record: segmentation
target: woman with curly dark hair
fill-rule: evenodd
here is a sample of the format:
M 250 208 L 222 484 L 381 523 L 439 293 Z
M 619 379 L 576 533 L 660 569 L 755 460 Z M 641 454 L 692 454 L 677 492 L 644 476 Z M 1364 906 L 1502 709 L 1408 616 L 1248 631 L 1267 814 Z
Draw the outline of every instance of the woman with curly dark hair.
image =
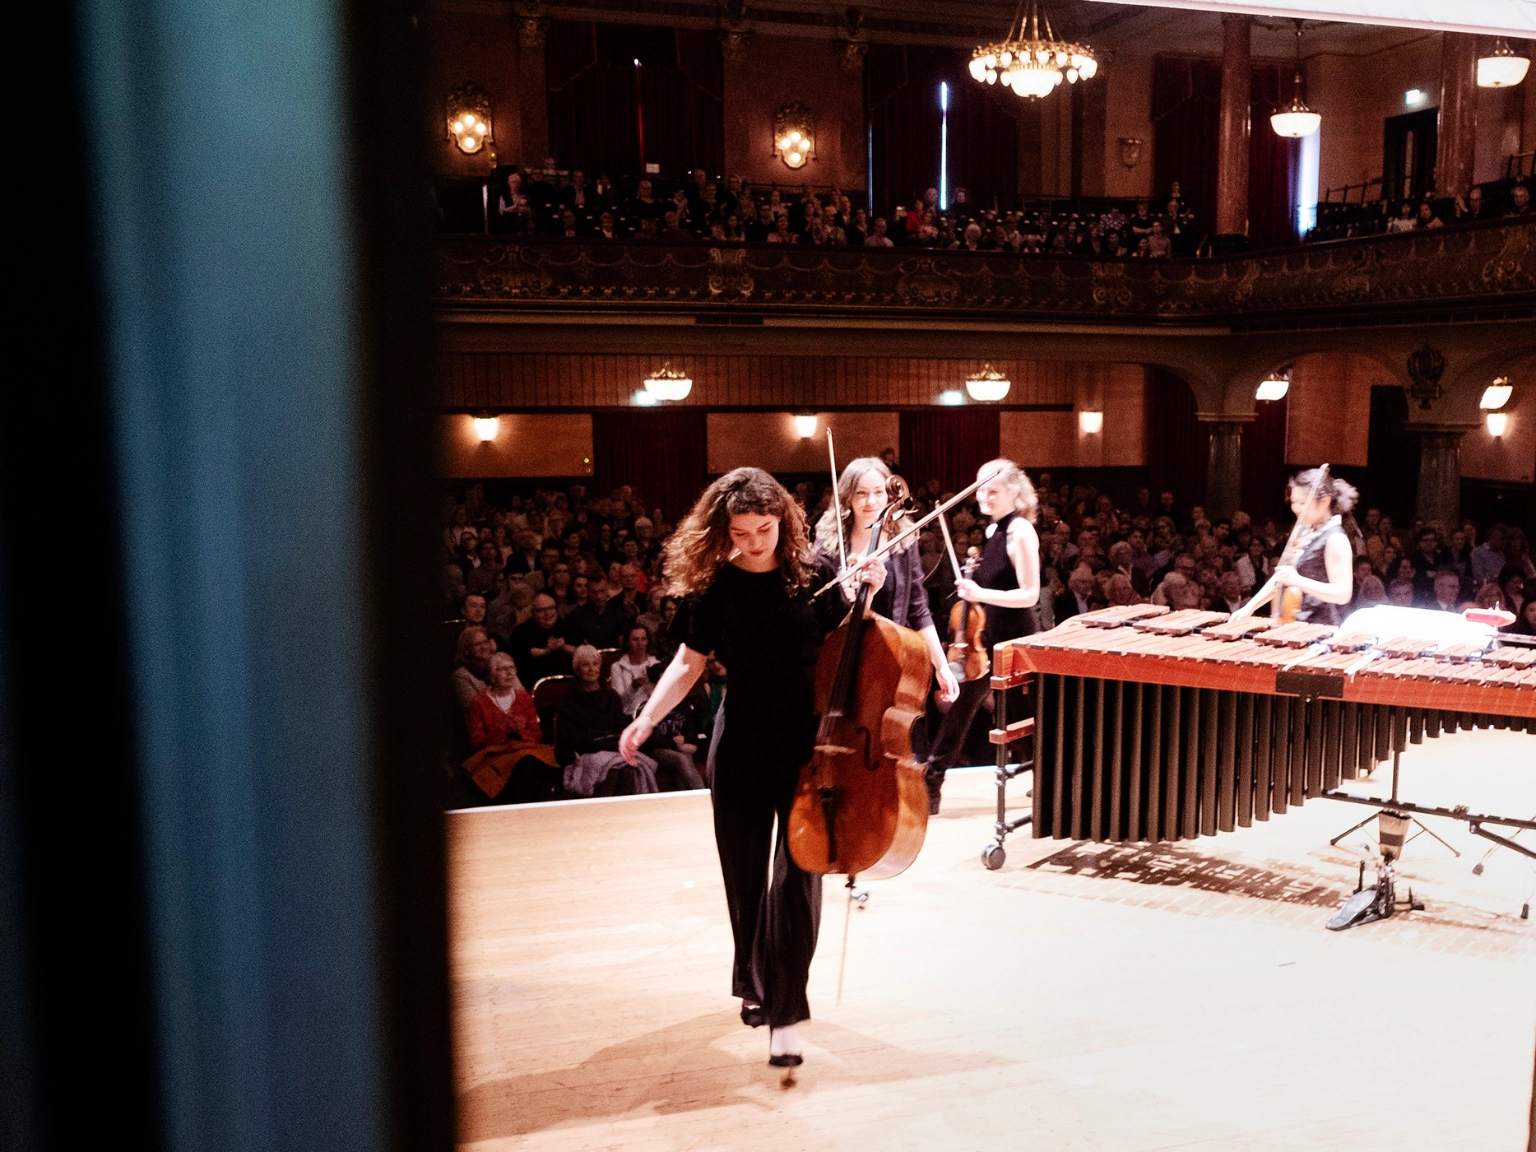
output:
M 778 482 L 758 468 L 737 468 L 712 483 L 668 540 L 666 571 L 669 593 L 681 599 L 670 633 L 679 649 L 640 713 L 620 739 L 620 752 L 632 762 L 660 720 L 687 696 L 712 654 L 729 672 L 729 690 L 718 714 L 709 756 L 715 832 L 734 938 L 733 995 L 741 997 L 743 1023 L 770 1026 L 770 1064 L 798 1066 L 802 1050 L 793 1026 L 809 1018 L 806 985 L 819 925 L 822 877 L 801 871 L 787 851 L 786 826 L 800 767 L 811 758 L 816 727 L 814 675 L 823 635 L 837 622 L 817 614 L 832 596 L 813 603 L 809 589 L 813 561 L 804 512 Z M 884 570 L 868 565 L 871 584 L 883 584 Z

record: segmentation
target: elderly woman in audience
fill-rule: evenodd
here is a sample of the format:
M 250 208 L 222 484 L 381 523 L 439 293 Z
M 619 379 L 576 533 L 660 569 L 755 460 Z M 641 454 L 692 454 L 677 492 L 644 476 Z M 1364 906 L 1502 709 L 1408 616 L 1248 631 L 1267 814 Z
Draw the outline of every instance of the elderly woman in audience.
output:
M 496 650 L 495 643 L 483 626 L 472 625 L 463 629 L 458 639 L 456 666 L 450 679 L 452 689 L 461 708 L 467 713 L 475 698 L 487 688 L 490 675 L 489 660 Z
M 464 764 L 465 772 L 488 800 L 517 803 L 551 799 L 561 787 L 562 777 L 553 749 L 544 743 L 539 720 L 532 698 L 519 679 L 512 656 L 497 651 L 489 659 L 490 685 L 473 699 L 467 717 L 470 743 L 475 752 Z

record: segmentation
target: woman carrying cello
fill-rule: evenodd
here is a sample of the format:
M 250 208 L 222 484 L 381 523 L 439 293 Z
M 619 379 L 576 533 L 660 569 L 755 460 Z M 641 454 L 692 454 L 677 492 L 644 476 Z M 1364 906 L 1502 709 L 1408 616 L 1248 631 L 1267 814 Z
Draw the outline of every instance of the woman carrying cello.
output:
M 1038 503 L 1033 486 L 1023 471 L 1012 460 L 998 459 L 981 466 L 977 475 L 992 477 L 977 489 L 976 496 L 981 513 L 990 519 L 980 560 L 971 578 L 958 577 L 955 592 L 961 599 L 985 608 L 986 618 L 983 642 L 989 657 L 995 644 L 1038 631 L 1034 609 L 1040 594 L 1039 540 L 1032 523 Z M 989 677 L 983 676 L 960 685 L 959 696 L 941 723 L 929 753 L 926 772 L 931 814 L 938 814 L 944 774 L 959 760 L 972 721 L 989 689 Z
M 621 736 L 619 750 L 631 763 L 660 719 L 685 698 L 712 653 L 729 672 L 729 686 L 710 747 L 714 827 L 734 939 L 733 994 L 742 1000 L 741 1018 L 748 1026 L 770 1026 L 770 1065 L 800 1065 L 802 1046 L 793 1026 L 809 1018 L 806 985 L 819 927 L 822 877 L 799 869 L 787 851 L 786 828 L 801 766 L 812 758 L 817 724 L 814 679 L 823 636 L 838 623 L 839 603 L 831 597 L 811 598 L 812 555 L 803 511 L 776 480 L 757 468 L 737 468 L 711 483 L 667 543 L 665 570 L 670 593 L 682 598 L 670 632 L 678 651 L 638 716 Z M 874 560 L 861 570 L 874 588 L 884 585 L 884 565 Z
M 877 457 L 856 458 L 845 467 L 837 484 L 837 500 L 830 505 L 817 524 L 815 555 L 818 586 L 833 577 L 841 569 L 839 532 L 846 543 L 848 561 L 856 564 L 870 549 L 872 529 L 888 506 L 889 467 Z M 877 614 L 920 633 L 929 651 L 942 699 L 948 703 L 958 698 L 959 685 L 944 653 L 930 610 L 915 534 L 904 546 L 886 556 L 883 584 L 871 597 L 871 606 Z M 844 608 L 853 602 L 855 590 L 846 583 L 840 587 Z

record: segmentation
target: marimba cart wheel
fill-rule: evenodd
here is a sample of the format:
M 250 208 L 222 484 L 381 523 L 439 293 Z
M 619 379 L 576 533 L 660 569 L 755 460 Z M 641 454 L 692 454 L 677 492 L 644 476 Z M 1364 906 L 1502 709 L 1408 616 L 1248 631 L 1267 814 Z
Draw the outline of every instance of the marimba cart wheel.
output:
M 997 870 L 1002 867 L 1006 859 L 1006 853 L 1004 847 L 999 844 L 993 843 L 985 846 L 981 851 L 980 858 L 983 865 L 989 870 Z

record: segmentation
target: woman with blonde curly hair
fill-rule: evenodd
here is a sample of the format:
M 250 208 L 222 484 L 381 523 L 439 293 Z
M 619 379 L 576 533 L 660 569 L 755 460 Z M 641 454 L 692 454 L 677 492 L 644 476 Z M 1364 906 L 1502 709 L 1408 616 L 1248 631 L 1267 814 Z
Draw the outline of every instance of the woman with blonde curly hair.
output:
M 821 877 L 801 871 L 787 851 L 786 827 L 800 767 L 812 757 L 816 725 L 814 675 L 823 635 L 835 621 L 818 617 L 818 610 L 835 597 L 810 598 L 811 552 L 803 510 L 776 480 L 758 468 L 737 468 L 712 483 L 676 529 L 667 546 L 667 591 L 681 600 L 670 630 L 678 651 L 634 722 L 622 734 L 619 751 L 632 763 L 659 721 L 686 697 L 712 656 L 727 668 L 730 687 L 718 713 L 710 753 L 714 826 L 735 945 L 732 983 L 744 1024 L 770 1026 L 770 1064 L 783 1067 L 801 1064 L 801 1045 L 793 1026 L 810 1018 L 805 989 L 819 925 Z M 872 584 L 883 583 L 883 569 L 868 571 Z

